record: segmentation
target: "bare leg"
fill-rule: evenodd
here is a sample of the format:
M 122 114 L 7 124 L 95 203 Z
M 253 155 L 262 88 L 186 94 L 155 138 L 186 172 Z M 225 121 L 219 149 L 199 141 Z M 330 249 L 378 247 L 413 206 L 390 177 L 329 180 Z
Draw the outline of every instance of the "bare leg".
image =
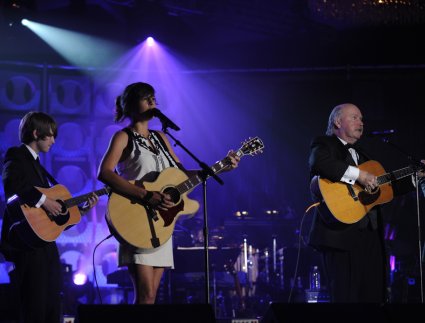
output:
M 128 266 L 128 270 L 132 281 L 135 293 L 134 294 L 134 304 L 154 304 L 155 302 L 157 291 L 160 283 L 164 268 L 160 267 L 155 267 L 144 265 L 137 264 L 133 264 Z

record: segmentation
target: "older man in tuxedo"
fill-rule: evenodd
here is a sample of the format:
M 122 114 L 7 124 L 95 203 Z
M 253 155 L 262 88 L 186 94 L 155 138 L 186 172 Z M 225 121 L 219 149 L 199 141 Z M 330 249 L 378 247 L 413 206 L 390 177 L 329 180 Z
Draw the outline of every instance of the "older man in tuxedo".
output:
M 359 221 L 351 224 L 347 224 L 337 221 L 331 221 L 326 215 L 326 207 L 323 203 L 316 209 L 309 237 L 309 244 L 322 253 L 324 273 L 327 280 L 332 302 L 362 302 L 381 303 L 386 300 L 386 273 L 387 263 L 384 244 L 383 224 L 379 205 L 374 207 Z M 361 169 L 357 166 L 370 159 L 367 153 L 362 150 L 357 144 L 363 133 L 363 118 L 360 109 L 352 103 L 345 103 L 335 107 L 330 114 L 326 136 L 319 136 L 312 141 L 309 162 L 311 174 L 311 178 L 320 177 L 331 181 L 347 184 L 347 195 L 350 185 L 357 183 L 367 191 L 372 192 L 378 187 L 377 176 L 365 170 Z M 414 188 L 412 178 L 409 176 L 391 183 L 395 196 L 404 193 Z M 420 172 L 420 177 L 425 174 Z

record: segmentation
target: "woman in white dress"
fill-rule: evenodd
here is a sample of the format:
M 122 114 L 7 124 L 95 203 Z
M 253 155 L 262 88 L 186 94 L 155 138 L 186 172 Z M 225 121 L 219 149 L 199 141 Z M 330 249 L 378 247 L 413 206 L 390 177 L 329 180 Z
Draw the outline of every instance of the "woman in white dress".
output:
M 148 191 L 142 187 L 131 184 L 130 180 L 154 181 L 160 172 L 167 167 L 177 167 L 188 173 L 195 171 L 186 171 L 180 163 L 164 133 L 148 129 L 148 122 L 153 116 L 152 109 L 156 108 L 155 89 L 147 83 L 137 82 L 127 86 L 122 94 L 116 98 L 116 106 L 115 121 L 120 122 L 127 118 L 131 121 L 128 126 L 117 132 L 112 137 L 108 148 L 101 162 L 98 173 L 98 179 L 111 187 L 114 191 L 139 198 L 151 208 L 166 210 L 174 205 L 169 195 L 156 191 Z M 119 266 L 127 266 L 134 286 L 134 304 L 154 304 L 160 281 L 165 268 L 174 268 L 172 238 L 157 248 L 148 250 L 136 249 L 126 244 L 120 244 L 119 251 Z M 237 167 L 240 158 L 231 150 L 228 155 L 232 163 L 230 169 Z

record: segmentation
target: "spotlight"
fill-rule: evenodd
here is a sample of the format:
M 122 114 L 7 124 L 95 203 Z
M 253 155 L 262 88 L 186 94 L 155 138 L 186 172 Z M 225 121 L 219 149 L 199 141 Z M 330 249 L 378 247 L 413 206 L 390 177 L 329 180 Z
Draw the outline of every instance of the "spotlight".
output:
M 278 215 L 279 213 L 279 211 L 274 209 L 270 209 L 272 210 L 267 210 L 264 212 L 268 215 Z
M 84 285 L 87 281 L 87 275 L 82 273 L 76 273 L 75 275 L 74 273 L 73 280 L 74 284 L 79 286 Z
M 248 211 L 237 211 L 233 214 L 237 217 L 244 217 L 248 215 L 249 215 Z
M 393 272 L 396 270 L 396 257 L 394 255 L 390 255 L 390 271 Z
M 72 316 L 76 315 L 79 304 L 93 304 L 95 296 L 95 292 L 93 284 L 88 280 L 86 274 L 79 273 L 74 275 L 72 280 L 64 281 L 63 298 L 63 313 Z
M 155 41 L 153 37 L 149 37 L 145 40 L 147 41 L 147 45 L 150 47 L 152 47 L 154 45 Z
M 23 19 L 22 18 L 21 23 L 23 26 L 28 26 L 29 24 L 29 20 L 25 19 Z

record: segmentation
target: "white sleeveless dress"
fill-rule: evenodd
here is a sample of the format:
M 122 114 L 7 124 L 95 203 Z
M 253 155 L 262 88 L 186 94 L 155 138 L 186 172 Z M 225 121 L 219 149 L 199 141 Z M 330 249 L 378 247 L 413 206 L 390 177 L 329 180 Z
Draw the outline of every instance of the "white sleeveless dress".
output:
M 133 138 L 129 138 L 133 143 L 133 148 L 128 158 L 117 165 L 117 171 L 119 175 L 128 180 L 135 180 L 154 181 L 160 172 L 166 168 L 171 167 L 178 167 L 175 161 L 171 156 L 166 148 L 158 138 L 160 135 L 150 131 L 149 139 L 156 148 L 156 152 L 148 145 L 148 140 L 136 132 L 133 132 Z M 172 237 L 165 243 L 158 248 L 150 249 L 138 249 L 126 244 L 119 244 L 118 255 L 118 266 L 120 267 L 135 263 L 159 267 L 169 267 L 174 268 L 173 250 Z

